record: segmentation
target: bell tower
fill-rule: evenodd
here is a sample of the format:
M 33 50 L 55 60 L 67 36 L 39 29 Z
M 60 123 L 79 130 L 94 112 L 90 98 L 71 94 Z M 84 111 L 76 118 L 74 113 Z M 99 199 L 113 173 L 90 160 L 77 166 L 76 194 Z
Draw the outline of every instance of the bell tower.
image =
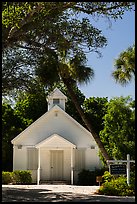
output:
M 51 94 L 47 97 L 48 107 L 48 111 L 53 107 L 56 105 L 57 105 L 65 111 L 65 104 L 67 100 L 67 97 L 57 88 L 55 88 Z

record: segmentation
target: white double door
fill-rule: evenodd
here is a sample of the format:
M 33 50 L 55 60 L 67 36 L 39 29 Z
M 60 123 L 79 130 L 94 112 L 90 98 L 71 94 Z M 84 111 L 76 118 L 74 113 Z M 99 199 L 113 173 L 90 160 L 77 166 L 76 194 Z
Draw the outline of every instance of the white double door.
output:
M 51 150 L 50 153 L 50 176 L 51 180 L 56 180 L 60 181 L 58 180 L 63 180 L 63 150 Z

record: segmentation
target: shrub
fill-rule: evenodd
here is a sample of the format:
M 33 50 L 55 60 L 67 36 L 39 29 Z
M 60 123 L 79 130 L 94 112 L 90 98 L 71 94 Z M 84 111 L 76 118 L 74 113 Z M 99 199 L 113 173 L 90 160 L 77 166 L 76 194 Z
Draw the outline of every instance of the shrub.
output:
M 95 169 L 94 171 L 86 170 L 85 169 L 81 171 L 78 175 L 78 180 L 77 184 L 80 185 L 94 185 L 98 184 L 96 182 L 96 177 L 98 176 L 102 176 L 105 170 L 103 169 Z
M 110 180 L 114 179 L 114 176 L 112 175 L 107 171 L 105 171 L 103 176 L 102 177 L 104 182 L 108 181 L 112 181 Z
M 6 172 L 2 171 L 2 184 L 8 184 L 13 182 L 13 180 L 12 173 L 10 172 Z
M 130 175 L 130 184 L 132 189 L 135 189 L 135 172 L 131 172 Z
M 17 170 L 13 171 L 13 177 L 17 185 L 18 184 L 28 184 L 32 183 L 32 181 L 31 172 L 27 170 Z
M 117 191 L 114 186 L 112 182 L 109 182 L 107 181 L 103 184 L 102 185 L 99 190 L 98 192 L 99 194 L 108 195 L 117 195 Z
M 78 183 L 76 184 L 83 185 L 92 185 L 90 184 L 94 183 L 93 172 L 91 172 L 88 170 L 82 170 L 78 175 Z
M 113 178 L 110 180 L 109 181 L 107 180 L 103 183 L 99 190 L 99 194 L 109 195 L 122 196 L 133 196 L 135 194 L 135 190 L 133 189 L 132 185 L 130 185 L 128 186 L 126 177 L 122 176 L 119 176 L 119 177 L 115 179 L 116 178 Z
M 3 170 L 2 175 L 2 184 L 10 184 L 8 183 L 17 184 L 31 184 L 32 182 L 31 172 L 27 170 L 16 170 L 12 172 L 4 172 Z

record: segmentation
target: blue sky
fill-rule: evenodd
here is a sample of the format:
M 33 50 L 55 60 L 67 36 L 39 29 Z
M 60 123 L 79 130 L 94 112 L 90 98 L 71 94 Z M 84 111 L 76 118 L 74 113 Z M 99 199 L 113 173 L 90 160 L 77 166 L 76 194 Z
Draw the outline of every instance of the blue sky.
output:
M 108 99 L 115 97 L 124 96 L 124 97 L 130 95 L 134 100 L 135 96 L 135 83 L 134 79 L 125 87 L 123 87 L 117 83 L 115 81 L 111 75 L 111 74 L 114 69 L 113 62 L 114 64 L 114 59 L 116 59 L 120 53 L 126 49 L 130 46 L 132 46 L 135 41 L 135 15 L 134 11 L 128 11 L 123 15 L 123 19 L 119 19 L 116 21 L 112 21 L 111 29 L 105 19 L 101 19 L 97 22 L 96 22 L 91 19 L 92 24 L 99 29 L 102 30 L 103 35 L 107 38 L 108 44 L 105 48 L 101 49 L 100 50 L 103 56 L 100 58 L 98 58 L 98 55 L 94 53 L 87 54 L 88 60 L 87 66 L 88 65 L 94 69 L 95 75 L 94 79 L 90 81 L 91 82 L 86 85 L 80 85 L 79 87 L 81 91 L 86 97 L 86 98 L 93 97 L 108 97 Z

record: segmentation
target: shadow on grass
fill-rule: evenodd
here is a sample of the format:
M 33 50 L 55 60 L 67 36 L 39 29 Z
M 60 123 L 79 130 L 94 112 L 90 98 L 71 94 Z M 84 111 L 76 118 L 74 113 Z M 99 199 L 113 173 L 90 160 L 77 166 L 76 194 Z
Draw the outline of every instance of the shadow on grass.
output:
M 9 187 L 2 187 L 2 202 L 135 202 L 135 198 L 133 197 L 123 197 L 96 195 L 78 194 L 66 192 L 53 192 L 52 190 L 42 189 L 21 189 Z

